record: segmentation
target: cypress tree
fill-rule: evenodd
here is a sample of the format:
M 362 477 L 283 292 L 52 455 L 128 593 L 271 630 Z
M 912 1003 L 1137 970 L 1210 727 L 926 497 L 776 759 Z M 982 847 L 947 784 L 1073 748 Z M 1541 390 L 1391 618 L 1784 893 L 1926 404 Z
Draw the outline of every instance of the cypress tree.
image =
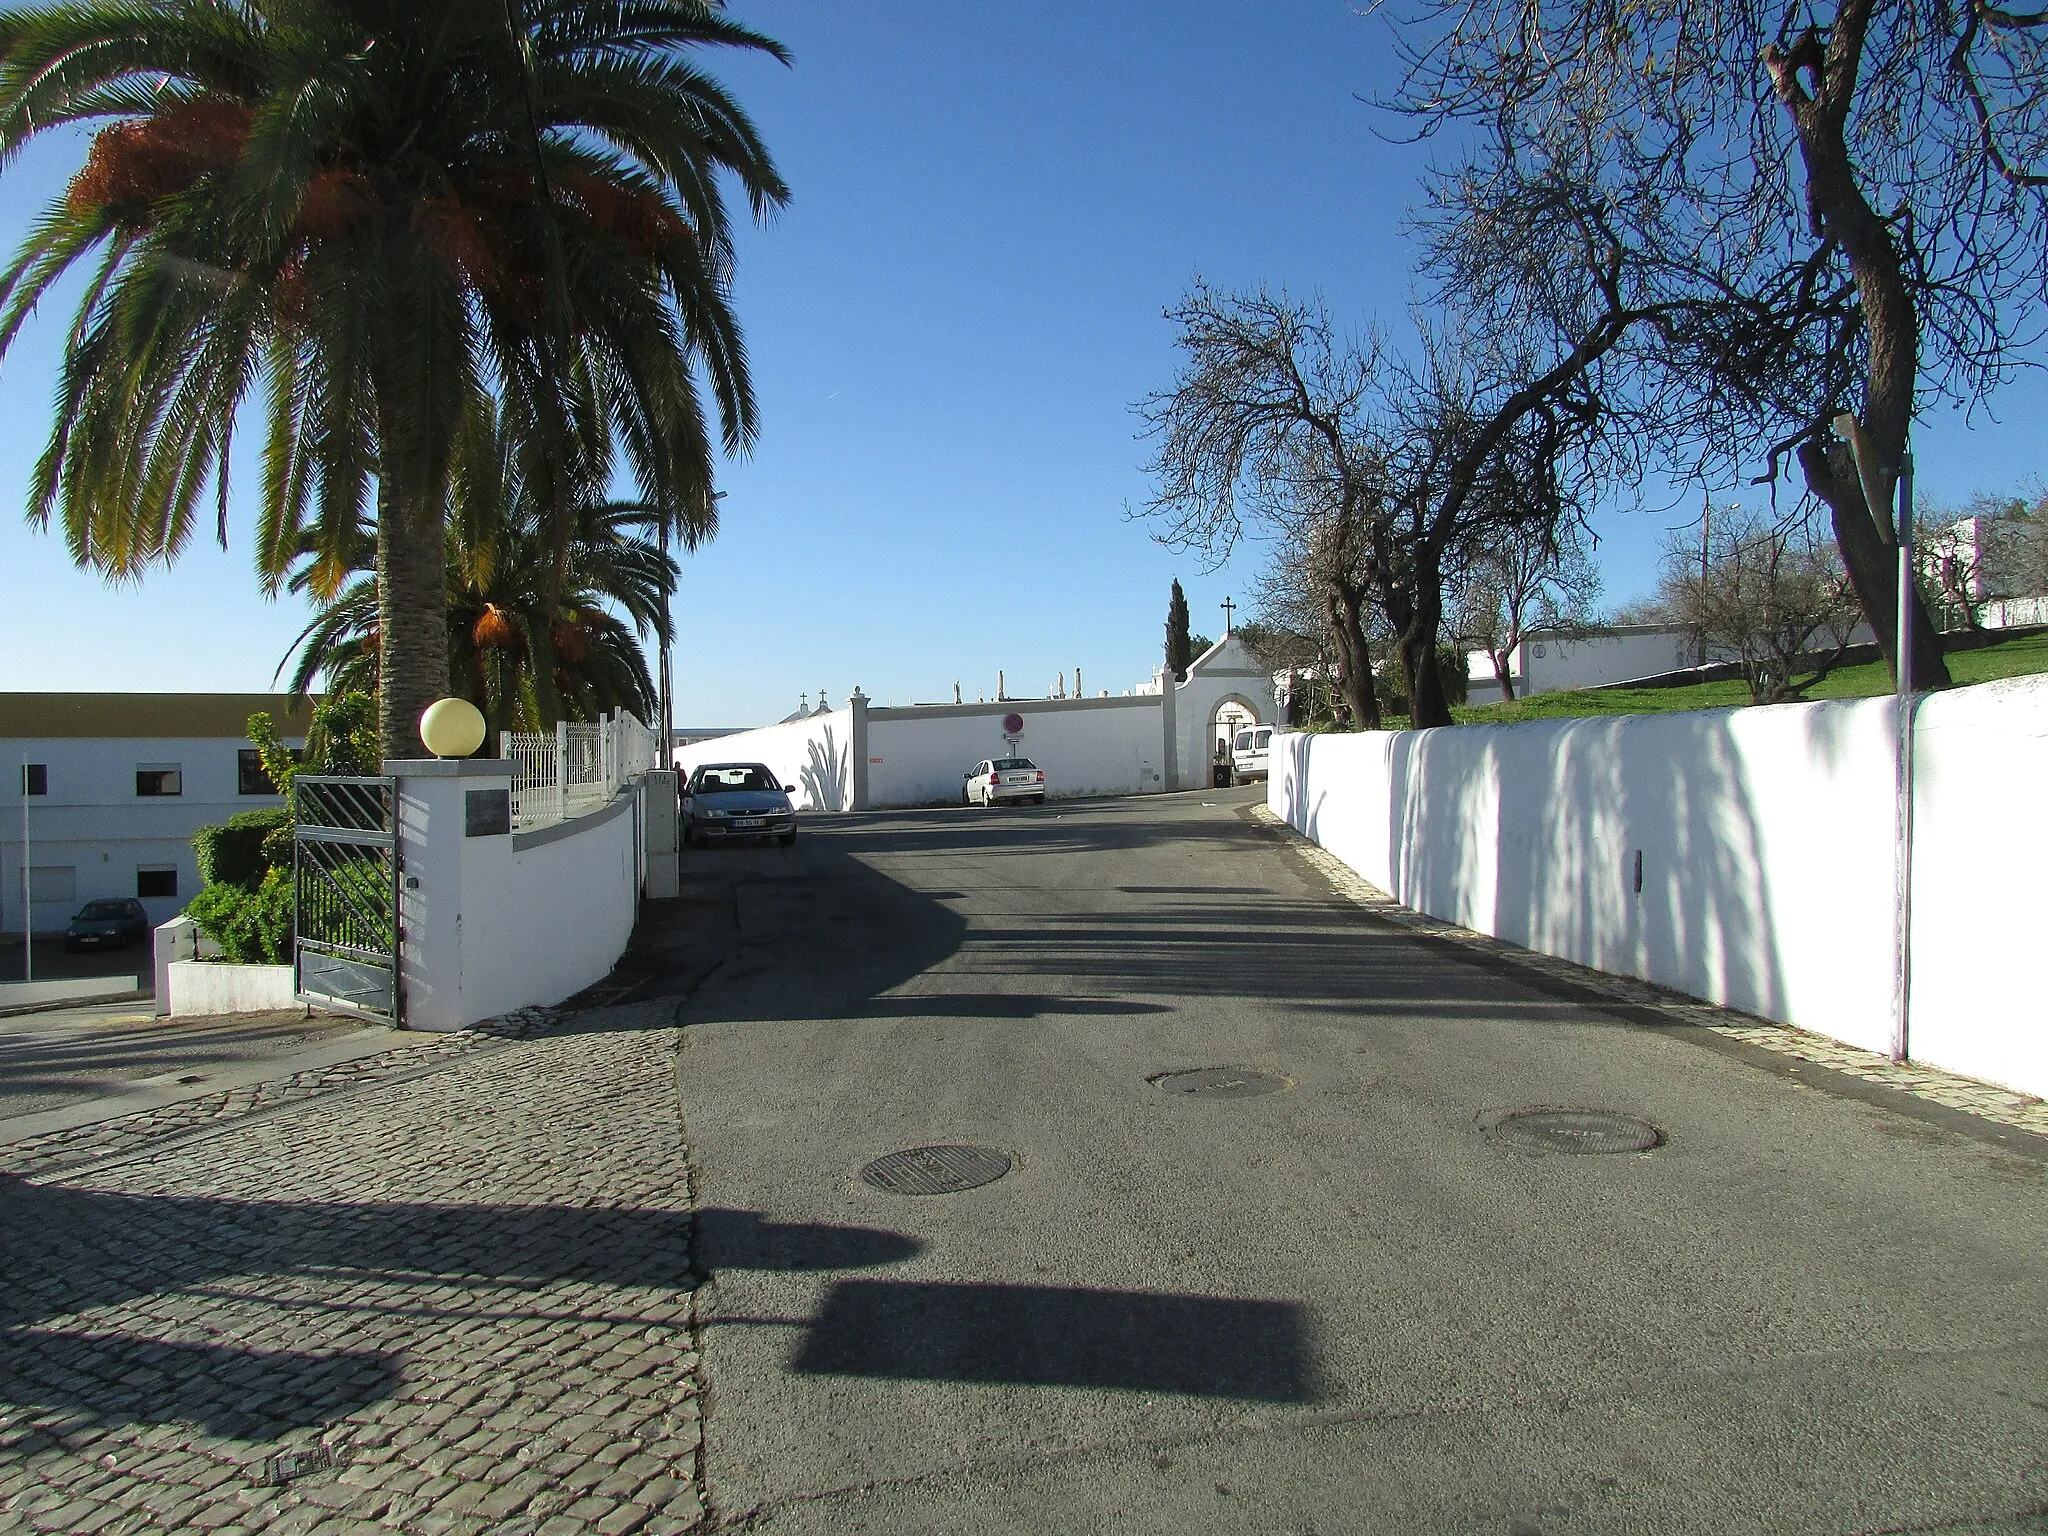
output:
M 1185 681 L 1188 669 L 1193 657 L 1189 610 L 1181 585 L 1176 578 L 1173 582 L 1169 611 L 1166 623 L 1166 663 L 1176 681 Z

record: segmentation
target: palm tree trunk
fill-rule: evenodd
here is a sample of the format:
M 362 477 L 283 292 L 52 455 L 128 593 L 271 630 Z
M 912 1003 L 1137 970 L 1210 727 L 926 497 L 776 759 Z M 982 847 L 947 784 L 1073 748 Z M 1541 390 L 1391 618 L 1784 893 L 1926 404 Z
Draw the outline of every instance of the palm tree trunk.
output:
M 418 726 L 423 710 L 448 692 L 445 533 L 438 500 L 422 498 L 410 505 L 388 471 L 379 477 L 376 559 L 381 683 L 378 719 L 382 755 L 387 759 L 418 758 L 426 754 Z

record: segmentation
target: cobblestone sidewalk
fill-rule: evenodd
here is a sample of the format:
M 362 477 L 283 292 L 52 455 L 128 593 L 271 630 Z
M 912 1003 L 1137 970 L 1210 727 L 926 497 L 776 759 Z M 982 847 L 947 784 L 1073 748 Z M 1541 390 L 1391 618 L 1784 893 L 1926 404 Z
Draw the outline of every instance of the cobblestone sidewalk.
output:
M 699 1386 L 690 1311 L 694 1269 L 688 1164 L 675 1102 L 673 1004 L 653 1003 L 580 1016 L 575 1032 L 507 1044 L 436 1071 L 320 1097 L 118 1166 L 0 1181 L 0 1531 L 113 1536 L 159 1531 L 408 1536 L 669 1536 L 699 1524 Z
M 1541 973 L 1619 1001 L 1656 1009 L 1683 1022 L 1786 1056 L 1808 1062 L 2036 1135 L 2048 1136 L 2048 1101 L 1915 1062 L 1894 1063 L 1886 1056 L 1710 1003 L 1647 982 L 1601 972 L 1483 935 L 1409 909 L 1363 878 L 1333 854 L 1296 832 L 1262 803 L 1248 808 L 1254 820 L 1278 830 L 1342 895 L 1385 921 L 1506 959 L 1516 967 Z
M 550 1009 L 525 1009 L 462 1031 L 439 1034 L 394 1033 L 391 1049 L 366 1056 L 0 1145 L 0 1172 L 33 1176 L 127 1156 L 150 1146 L 317 1097 L 430 1071 L 477 1052 L 503 1049 L 508 1043 L 542 1034 L 557 1026 L 560 1016 Z

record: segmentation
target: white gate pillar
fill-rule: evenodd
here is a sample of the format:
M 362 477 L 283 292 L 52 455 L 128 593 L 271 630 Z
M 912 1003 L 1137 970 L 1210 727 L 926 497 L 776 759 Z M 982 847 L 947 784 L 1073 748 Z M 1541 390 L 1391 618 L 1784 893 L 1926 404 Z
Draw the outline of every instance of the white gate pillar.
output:
M 382 772 L 396 780 L 400 934 L 398 968 L 404 998 L 403 1021 L 409 1029 L 444 1032 L 462 1029 L 482 1016 L 464 1003 L 463 926 L 465 909 L 480 893 L 500 889 L 513 870 L 510 807 L 512 764 L 492 759 L 387 760 Z

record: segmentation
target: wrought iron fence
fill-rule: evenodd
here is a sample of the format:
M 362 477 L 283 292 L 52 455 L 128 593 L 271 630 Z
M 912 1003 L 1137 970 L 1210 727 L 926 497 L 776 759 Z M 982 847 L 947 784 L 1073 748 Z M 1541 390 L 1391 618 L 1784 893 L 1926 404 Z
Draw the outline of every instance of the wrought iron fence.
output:
M 607 805 L 631 778 L 658 766 L 659 752 L 656 734 L 631 715 L 622 711 L 591 723 L 559 722 L 552 734 L 505 732 L 500 736 L 500 756 L 513 764 L 512 817 L 514 830 L 524 830 L 581 816 Z
M 297 996 L 323 1006 L 386 1022 L 399 1023 L 401 1006 L 397 981 L 398 915 L 395 784 L 392 779 L 301 774 L 294 780 L 294 959 Z

